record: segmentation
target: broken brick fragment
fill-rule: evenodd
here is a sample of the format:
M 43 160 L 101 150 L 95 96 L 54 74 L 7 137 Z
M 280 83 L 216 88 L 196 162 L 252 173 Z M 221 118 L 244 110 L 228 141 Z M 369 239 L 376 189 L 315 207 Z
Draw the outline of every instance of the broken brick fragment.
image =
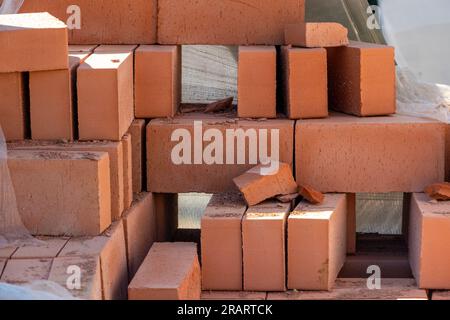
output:
M 234 97 L 228 97 L 230 98 L 223 99 L 210 104 L 206 107 L 205 113 L 211 113 L 223 111 L 227 110 L 232 108 L 234 99 Z
M 430 197 L 435 200 L 442 201 L 449 201 L 450 199 L 450 183 L 437 183 L 427 187 L 424 192 Z
M 300 195 L 312 204 L 320 204 L 324 201 L 325 195 L 320 192 L 316 190 L 309 186 L 300 186 L 299 191 Z

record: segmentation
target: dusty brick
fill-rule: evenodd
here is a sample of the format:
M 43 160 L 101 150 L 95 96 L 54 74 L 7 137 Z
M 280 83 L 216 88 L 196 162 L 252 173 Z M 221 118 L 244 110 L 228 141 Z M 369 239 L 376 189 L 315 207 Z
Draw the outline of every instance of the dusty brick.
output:
M 324 118 L 328 116 L 328 95 L 327 54 L 325 49 L 310 49 L 294 48 L 285 46 L 281 48 L 284 88 L 284 98 L 286 109 L 286 113 L 290 119 Z
M 25 90 L 26 82 L 25 75 L 17 72 L 11 73 L 0 73 L 0 96 L 2 97 L 0 100 L 0 125 L 7 141 L 20 140 L 25 139 L 27 130 L 26 125 L 27 119 Z
M 243 218 L 242 225 L 244 288 L 245 291 L 286 291 L 286 280 L 285 229 L 287 218 L 290 212 L 291 204 L 281 204 L 276 201 L 269 201 L 260 205 L 249 208 Z
M 420 288 L 429 289 L 450 289 L 450 261 L 448 258 L 450 254 L 450 204 L 447 202 L 433 203 L 427 195 L 423 194 L 413 194 L 411 201 L 410 214 L 409 237 L 409 256 L 412 270 Z
M 305 18 L 305 0 L 253 0 L 233 1 L 211 0 L 159 0 L 158 5 L 158 42 L 164 44 L 199 44 L 238 45 L 260 44 L 281 45 L 284 40 L 284 24 L 289 23 L 303 22 Z
M 214 195 L 205 211 L 201 224 L 202 274 L 202 286 L 203 290 L 243 291 L 243 275 L 242 230 L 241 223 L 247 207 L 239 195 L 229 194 L 221 194 L 219 195 Z
M 33 234 L 53 236 L 66 235 L 70 236 L 89 235 L 97 235 L 106 229 L 111 223 L 111 205 L 109 159 L 108 154 L 104 153 L 13 150 L 8 153 L 8 163 L 21 217 L 25 225 Z
M 130 281 L 136 273 L 139 267 L 145 258 L 151 247 L 156 240 L 156 220 L 153 194 L 149 193 L 144 193 L 139 195 L 129 210 L 125 211 L 123 220 L 125 231 L 125 237 L 127 248 L 127 256 L 129 277 Z
M 256 300 L 265 300 L 267 295 L 266 292 L 249 292 L 239 291 L 235 292 L 223 291 L 203 291 L 201 298 L 203 300 L 215 300 L 226 301 L 235 300 L 240 301 L 251 300 L 255 301 Z
M 238 116 L 242 118 L 276 118 L 276 51 L 275 47 L 269 46 L 240 46 L 239 50 L 238 75 Z
M 39 13 L 25 14 L 9 14 L 0 16 L 0 49 L 0 73 L 37 71 L 46 70 L 68 69 L 68 62 L 67 29 L 65 24 L 44 11 Z
M 116 222 L 106 231 L 100 236 L 95 237 L 71 238 L 59 255 L 59 257 L 74 257 L 99 256 L 100 259 L 103 289 L 103 296 L 105 300 L 119 300 L 126 299 L 127 295 L 128 276 L 125 238 L 124 227 L 122 220 Z
M 195 125 L 197 121 L 202 121 L 203 133 L 211 129 L 218 129 L 226 140 L 226 131 L 232 129 L 231 133 L 240 134 L 236 130 L 243 129 L 242 135 L 256 133 L 256 137 L 267 129 L 268 156 L 272 157 L 272 150 L 276 153 L 276 146 L 272 141 L 278 141 L 275 133 L 279 133 L 279 160 L 292 166 L 293 158 L 293 121 L 283 119 L 262 121 L 240 120 L 233 120 L 226 116 L 197 114 L 177 116 L 174 120 L 158 119 L 152 120 L 147 127 L 147 191 L 158 193 L 183 193 L 194 192 L 217 193 L 235 190 L 232 179 L 246 172 L 258 163 L 249 162 L 249 150 L 255 146 L 249 147 L 249 143 L 245 143 L 244 151 L 245 149 L 245 159 L 244 164 L 238 164 L 237 157 L 238 153 L 235 151 L 233 165 L 227 165 L 227 154 L 231 158 L 224 141 L 223 165 L 218 161 L 210 166 L 204 161 L 200 164 L 195 164 L 195 157 L 190 158 L 191 162 L 187 161 L 183 164 L 177 166 L 172 160 L 172 153 L 176 152 L 175 147 L 189 140 L 188 137 L 171 142 L 174 131 L 185 133 L 189 132 L 192 142 L 191 146 L 194 147 L 194 141 L 200 141 L 201 137 L 197 140 L 193 129 L 200 127 Z M 232 136 L 234 138 L 228 139 L 230 144 L 234 141 L 236 147 L 243 139 Z M 212 142 L 203 142 L 204 149 Z M 266 146 L 263 140 L 258 140 L 261 145 Z M 253 152 L 250 156 L 255 156 L 258 154 Z
M 125 209 L 129 208 L 133 200 L 132 177 L 132 136 L 128 133 L 124 135 L 122 140 L 124 161 L 123 159 L 124 167 L 123 171 L 124 175 L 124 207 Z
M 394 114 L 396 111 L 396 81 L 394 48 L 388 46 L 366 43 L 352 42 L 349 46 L 327 49 L 328 53 L 328 65 L 329 97 L 330 107 L 335 110 L 359 116 L 370 116 Z
M 167 194 L 153 193 L 154 201 L 156 221 L 156 241 L 161 242 L 168 242 L 172 241 L 174 237 L 178 227 L 178 194 Z
M 7 261 L 6 265 L 4 268 L 0 281 L 12 284 L 25 284 L 41 280 L 47 280 L 51 269 L 52 259 L 12 259 Z
M 288 218 L 288 239 L 287 243 L 288 249 L 288 288 L 302 290 L 331 290 L 340 271 L 345 262 L 347 246 L 346 239 L 346 196 L 338 194 L 327 194 L 324 203 L 320 205 L 312 205 L 304 201 L 301 202 Z
M 91 44 L 95 43 L 110 44 L 132 44 L 136 43 L 151 44 L 156 42 L 157 12 L 157 0 L 102 0 L 98 1 L 86 0 L 27 0 L 23 5 L 20 12 L 38 12 L 47 11 L 54 15 L 63 21 L 67 21 L 69 28 L 69 44 Z M 68 11 L 72 5 L 78 6 L 81 12 L 81 28 L 71 28 L 74 23 L 74 11 Z
M 20 141 L 22 142 L 9 143 L 7 147 L 12 150 L 32 150 L 53 151 L 102 152 L 108 153 L 110 162 L 111 210 L 111 217 L 112 221 L 118 220 L 121 216 L 124 209 L 124 160 L 122 143 L 118 142 L 101 141 L 87 142 L 62 143 L 50 141 Z
M 333 47 L 346 46 L 349 44 L 348 31 L 345 27 L 338 23 L 326 22 L 315 23 L 309 22 L 308 23 L 290 24 L 286 25 L 285 30 L 285 44 L 309 48 L 316 48 Z
M 0 257 L 0 278 L 1 278 L 3 271 L 7 261 L 6 259 L 1 259 Z
M 59 257 L 54 259 L 53 261 L 48 280 L 54 282 L 67 289 L 75 298 L 87 300 L 103 300 L 102 289 L 102 283 L 100 262 L 100 258 L 97 256 L 84 256 L 82 257 Z M 75 274 L 71 267 L 76 267 L 80 268 L 81 274 L 81 287 L 70 290 L 67 285 L 68 283 L 73 284 L 70 280 L 70 276 Z
M 450 291 L 434 291 L 432 294 L 432 300 L 437 300 L 446 301 L 450 300 Z
M 69 45 L 68 47 L 69 53 L 91 53 L 99 46 L 97 45 Z
M 435 200 L 444 201 L 449 201 L 450 199 L 450 183 L 437 183 L 427 187 L 424 192 L 430 197 Z
M 272 161 L 270 170 L 267 166 L 263 165 L 258 166 L 251 169 L 242 175 L 233 179 L 234 182 L 243 195 L 248 205 L 253 206 L 273 197 L 280 195 L 288 195 L 298 192 L 298 186 L 294 179 L 290 165 L 283 163 L 278 163 L 275 165 Z
M 90 53 L 69 53 L 69 69 L 31 72 L 29 78 L 31 131 L 33 140 L 74 140 L 74 107 L 76 104 L 76 71 L 79 65 L 87 59 Z
M 10 246 L 12 247 L 4 247 L 0 248 L 0 259 L 4 259 L 6 260 L 10 258 L 18 248 L 14 246 Z
M 135 61 L 135 117 L 140 118 L 172 117 L 177 113 L 181 99 L 181 46 L 141 46 L 136 50 Z
M 98 52 L 91 55 L 79 67 L 77 73 L 78 107 L 79 136 L 80 140 L 109 140 L 120 141 L 130 126 L 134 118 L 133 77 L 133 53 L 128 50 L 124 50 L 121 52 L 116 51 L 110 52 Z
M 324 201 L 325 195 L 309 186 L 300 185 L 299 190 L 299 194 L 308 202 L 312 204 L 320 204 Z
M 197 245 L 193 243 L 155 243 L 137 273 L 129 285 L 129 300 L 199 300 L 201 295 L 201 278 L 200 267 L 197 254 Z
M 51 258 L 55 258 L 65 245 L 68 242 L 69 238 L 63 237 L 59 238 L 45 237 L 37 237 L 38 242 L 36 244 L 23 246 L 18 248 L 14 253 L 11 258 L 14 259 L 32 259 Z
M 367 285 L 367 278 L 361 279 L 337 279 L 334 290 L 317 292 L 311 291 L 276 293 L 269 293 L 267 299 L 271 301 L 276 300 L 428 300 L 426 291 L 418 289 L 414 280 L 410 279 L 388 279 L 382 278 L 381 290 L 370 290 Z
M 132 148 L 132 171 L 133 189 L 133 193 L 139 193 L 144 191 L 144 187 L 143 178 L 145 174 L 145 153 L 146 125 L 145 120 L 136 119 L 133 122 L 129 130 L 131 136 Z
M 424 188 L 430 184 L 444 180 L 444 166 L 445 134 L 444 125 L 433 120 L 403 116 L 360 118 L 338 114 L 333 114 L 330 118 L 321 120 L 306 120 L 297 122 L 296 137 L 296 163 L 297 173 L 296 177 L 298 184 L 313 185 L 322 192 L 371 193 L 402 192 L 423 192 Z

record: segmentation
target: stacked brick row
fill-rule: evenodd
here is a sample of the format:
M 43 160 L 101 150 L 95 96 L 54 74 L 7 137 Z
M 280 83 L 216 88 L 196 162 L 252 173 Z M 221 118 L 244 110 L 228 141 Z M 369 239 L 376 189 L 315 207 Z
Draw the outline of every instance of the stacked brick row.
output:
M 225 2 L 221 0 L 171 0 L 57 1 L 27 0 L 21 12 L 46 11 L 70 23 L 69 8 L 82 14 L 82 28 L 67 31 L 65 25 L 46 14 L 10 16 L 10 23 L 0 23 L 0 45 L 8 49 L 0 53 L 0 95 L 0 123 L 9 142 L 8 160 L 22 219 L 32 234 L 49 237 L 52 244 L 44 253 L 22 254 L 27 248 L 14 248 L 0 255 L 0 281 L 19 283 L 46 278 L 64 285 L 66 265 L 82 265 L 90 275 L 83 292 L 72 291 L 82 298 L 115 299 L 127 297 L 134 299 L 198 299 L 203 288 L 205 298 L 246 297 L 241 291 L 259 291 L 267 298 L 339 298 L 364 285 L 359 281 L 336 280 L 348 253 L 355 252 L 354 193 L 395 192 L 412 193 L 410 221 L 410 261 L 417 283 L 397 280 L 389 283 L 384 298 L 426 298 L 423 289 L 450 289 L 448 270 L 448 224 L 446 204 L 429 204 L 422 192 L 428 184 L 445 181 L 446 126 L 435 121 L 395 115 L 395 74 L 394 51 L 392 47 L 346 41 L 346 30 L 336 24 L 304 24 L 304 0 Z M 248 207 L 241 199 L 213 197 L 202 222 L 201 267 L 198 260 L 196 246 L 188 243 L 152 244 L 156 241 L 170 241 L 176 227 L 176 194 L 189 192 L 220 193 L 234 191 L 233 179 L 255 166 L 248 162 L 227 165 L 225 158 L 211 164 L 192 156 L 192 164 L 173 163 L 172 153 L 177 144 L 172 135 L 178 129 L 202 140 L 205 130 L 213 129 L 225 136 L 228 130 L 278 131 L 280 160 L 289 166 L 299 184 L 310 185 L 327 194 L 324 205 L 266 203 Z M 179 113 L 181 100 L 181 44 L 239 45 L 238 103 L 237 114 Z M 329 293 L 283 293 L 286 289 L 307 290 L 333 290 Z M 33 18 L 49 26 L 33 26 Z M 246 156 L 252 155 L 250 145 L 244 145 Z

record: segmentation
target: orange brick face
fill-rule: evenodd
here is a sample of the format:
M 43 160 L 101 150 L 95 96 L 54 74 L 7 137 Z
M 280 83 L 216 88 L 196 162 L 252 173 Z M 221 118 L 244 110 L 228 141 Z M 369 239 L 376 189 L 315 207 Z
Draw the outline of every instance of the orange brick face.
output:
M 11 73 L 0 73 L 0 96 L 2 97 L 0 100 L 0 125 L 5 136 L 6 141 L 21 140 L 26 137 L 26 114 L 25 107 L 26 109 L 25 87 L 26 83 L 24 74 L 16 72 Z
M 396 111 L 396 82 L 394 52 L 394 48 L 386 46 L 365 43 L 351 42 L 349 46 L 328 49 L 328 65 L 330 106 L 335 110 L 359 116 L 370 116 L 394 114 Z
M 69 44 L 132 44 L 138 43 L 145 44 L 152 44 L 156 42 L 157 11 L 157 0 L 113 0 L 103 1 L 81 0 L 28 0 L 23 5 L 20 12 L 48 12 L 69 25 Z M 81 28 L 71 28 L 76 21 L 72 5 L 78 6 L 80 12 L 81 24 Z M 67 13 L 68 9 L 72 10 Z
M 211 0 L 159 0 L 158 5 L 158 42 L 162 44 L 203 44 L 226 45 L 282 45 L 284 40 L 284 24 L 289 23 L 303 22 L 305 17 L 305 0 L 255 0 L 233 1 Z
M 300 48 L 282 47 L 282 53 L 285 102 L 287 108 L 286 112 L 290 119 L 324 118 L 328 116 L 328 95 L 327 64 L 327 55 L 325 49 L 304 49 Z
M 135 81 L 135 96 L 136 100 L 135 113 L 137 118 L 173 117 L 177 111 L 181 100 L 181 47 L 177 46 L 141 46 L 136 50 Z
M 285 44 L 309 48 L 315 48 L 334 47 L 349 45 L 348 35 L 348 31 L 345 27 L 338 23 L 323 23 L 310 23 L 290 24 L 285 27 Z
M 306 120 L 297 122 L 296 137 L 296 153 L 297 183 L 307 185 L 312 185 L 321 192 L 373 193 L 398 192 L 422 192 L 427 185 L 444 180 L 445 142 L 445 129 L 442 123 L 431 120 L 401 116 L 366 118 L 360 118 L 338 114 L 333 114 L 330 118 L 322 120 Z
M 242 46 L 239 49 L 238 78 L 238 116 L 244 118 L 276 118 L 276 51 L 275 47 L 265 46 L 250 46 L 246 47 Z

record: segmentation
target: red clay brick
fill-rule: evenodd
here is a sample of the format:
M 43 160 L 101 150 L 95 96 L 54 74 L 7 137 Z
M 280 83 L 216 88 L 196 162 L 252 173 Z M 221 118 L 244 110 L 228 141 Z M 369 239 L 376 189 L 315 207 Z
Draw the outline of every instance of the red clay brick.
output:
M 2 97 L 0 100 L 0 125 L 7 141 L 21 140 L 26 138 L 26 106 L 25 89 L 26 83 L 24 74 L 16 72 L 11 73 L 0 73 L 0 96 Z
M 196 165 L 193 156 L 190 161 L 177 166 L 172 160 L 172 153 L 176 152 L 175 147 L 186 141 L 188 137 L 174 141 L 171 139 L 175 129 L 187 130 L 191 138 L 193 147 L 195 141 L 201 141 L 195 137 L 194 128 L 200 128 L 195 125 L 196 121 L 202 121 L 203 133 L 211 129 L 218 129 L 226 140 L 227 130 L 231 130 L 232 136 L 228 143 L 234 142 L 236 147 L 242 141 L 237 130 L 241 129 L 242 137 L 246 134 L 263 134 L 267 129 L 268 156 L 272 156 L 272 149 L 276 155 L 274 140 L 277 141 L 276 133 L 279 132 L 279 157 L 280 161 L 291 165 L 293 160 L 293 121 L 283 119 L 277 120 L 258 121 L 231 119 L 228 116 L 196 114 L 177 116 L 174 120 L 160 119 L 152 120 L 147 127 L 147 191 L 161 193 L 184 193 L 193 192 L 216 193 L 236 190 L 232 180 L 252 168 L 258 163 L 249 162 L 249 143 L 245 143 L 245 159 L 244 164 L 238 164 L 236 151 L 234 155 L 233 165 L 227 165 L 227 149 L 224 142 L 223 165 L 218 161 L 210 165 L 203 161 L 201 165 Z M 205 149 L 212 142 L 204 142 Z M 261 145 L 266 146 L 263 140 L 258 140 Z M 251 156 L 258 155 L 252 152 Z M 275 136 L 273 141 L 270 136 Z M 262 150 L 256 145 L 256 149 Z
M 99 46 L 97 45 L 69 45 L 68 49 L 69 51 L 69 53 L 91 53 Z
M 450 183 L 437 183 L 429 186 L 425 189 L 425 193 L 430 197 L 435 200 L 444 201 L 449 201 L 450 199 Z
M 66 25 L 46 12 L 29 14 L 9 15 L 0 15 L 0 49 L 0 73 L 37 71 L 64 69 L 68 69 L 68 61 L 67 30 Z
M 129 210 L 125 211 L 123 220 L 125 231 L 125 237 L 127 248 L 128 265 L 129 279 L 131 280 L 136 273 L 139 267 L 145 258 L 151 247 L 156 240 L 156 220 L 153 194 L 149 193 L 142 193 L 137 198 Z
M 243 291 L 243 275 L 242 230 L 241 223 L 246 210 L 246 205 L 239 195 L 229 194 L 221 194 L 219 195 L 214 195 L 205 211 L 201 224 L 202 274 L 202 286 L 203 290 Z
M 155 210 L 156 222 L 156 241 L 161 242 L 168 242 L 172 241 L 174 237 L 178 227 L 178 194 L 168 194 L 154 193 Z
M 68 24 L 69 28 L 73 22 L 71 19 L 72 13 L 67 13 L 69 6 L 76 5 L 81 9 L 81 28 L 69 30 L 69 44 L 93 44 L 97 43 L 108 44 L 132 44 L 136 43 L 151 44 L 156 42 L 157 12 L 157 0 L 110 0 L 106 1 L 78 0 L 27 0 L 23 5 L 20 12 L 40 12 L 45 11 L 49 12 Z
M 145 173 L 145 149 L 146 129 L 146 125 L 145 120 L 136 119 L 133 122 L 129 130 L 131 136 L 132 148 L 132 171 L 133 189 L 133 193 L 139 193 L 144 191 L 143 180 Z
M 275 47 L 269 46 L 240 46 L 239 50 L 238 75 L 238 116 L 242 118 L 276 118 L 276 51 Z
M 328 95 L 327 64 L 327 54 L 325 49 L 310 49 L 294 48 L 286 46 L 282 48 L 282 60 L 286 113 L 290 119 L 298 119 L 323 118 L 328 116 Z
M 197 254 L 197 245 L 193 243 L 155 243 L 129 286 L 129 300 L 199 300 L 201 295 L 201 278 L 200 267 Z
M 330 106 L 335 110 L 359 116 L 369 116 L 394 114 L 396 111 L 396 79 L 394 53 L 394 48 L 387 46 L 367 43 L 351 42 L 350 46 L 328 49 L 328 69 L 329 91 Z
M 8 153 L 8 164 L 16 194 L 19 211 L 23 222 L 32 234 L 53 236 L 66 235 L 74 236 L 87 235 L 97 235 L 106 229 L 111 223 L 111 205 L 109 159 L 108 154 L 104 153 L 13 150 Z
M 63 237 L 59 238 L 45 237 L 39 237 L 36 239 L 40 242 L 32 245 L 28 245 L 20 247 L 16 250 L 12 256 L 12 259 L 32 259 L 51 258 L 55 258 L 58 254 L 68 242 L 69 238 Z
M 302 290 L 331 290 L 340 271 L 345 262 L 346 254 L 346 214 L 346 196 L 341 194 L 327 194 L 324 203 L 320 205 L 312 205 L 304 201 L 302 201 L 289 217 L 288 222 L 288 288 Z
M 0 278 L 1 278 L 3 271 L 7 261 L 6 259 L 1 259 L 0 257 Z
M 260 44 L 269 45 L 281 45 L 284 40 L 284 24 L 289 23 L 303 22 L 305 18 L 305 0 L 253 0 L 233 1 L 211 0 L 159 0 L 158 5 L 158 42 L 164 44 L 199 44 L 238 45 Z
M 139 45 L 134 44 L 124 45 L 118 45 L 110 44 L 112 45 L 102 44 L 95 48 L 94 51 L 96 53 L 113 53 L 134 52 L 138 46 Z
M 80 65 L 77 72 L 78 107 L 79 136 L 80 140 L 109 140 L 120 141 L 130 126 L 134 118 L 133 77 L 133 53 L 126 49 L 121 52 L 115 51 L 110 53 L 106 52 L 98 52 L 93 54 Z
M 324 201 L 325 195 L 309 186 L 300 185 L 299 190 L 299 194 L 308 202 L 312 204 L 320 204 Z
M 132 179 L 132 140 L 131 135 L 128 133 L 124 135 L 122 141 L 123 149 L 123 153 L 124 161 L 123 159 L 124 167 L 123 171 L 124 175 L 124 207 L 125 209 L 129 208 L 133 200 Z
M 432 294 L 432 300 L 439 300 L 446 301 L 450 300 L 450 291 L 434 291 Z
M 86 60 L 91 53 L 69 53 L 69 69 L 31 72 L 29 80 L 30 96 L 30 111 L 32 139 L 37 140 L 74 140 L 74 129 L 73 108 L 76 104 L 76 100 L 74 94 L 76 91 L 76 71 L 79 65 Z
M 309 48 L 315 48 L 334 47 L 345 46 L 349 44 L 348 35 L 348 31 L 345 27 L 338 23 L 325 22 L 315 23 L 307 22 L 309 23 L 289 24 L 285 26 L 285 44 Z
M 43 280 L 47 280 L 51 269 L 52 259 L 12 259 L 8 260 L 2 274 L 0 281 L 12 284 L 17 284 L 17 285 L 30 283 L 36 281 Z
M 242 175 L 233 179 L 234 182 L 243 195 L 248 205 L 253 206 L 279 195 L 287 195 L 292 194 L 298 191 L 298 186 L 295 181 L 292 173 L 292 169 L 289 164 L 283 163 L 279 163 L 276 168 L 268 170 L 268 167 L 261 165 L 251 169 Z
M 450 289 L 450 261 L 448 258 L 450 254 L 450 204 L 447 202 L 433 203 L 427 195 L 423 194 L 413 194 L 411 201 L 409 233 L 409 248 L 411 268 L 420 288 L 429 289 Z
M 54 259 L 53 261 L 48 280 L 56 283 L 68 290 L 75 298 L 87 300 L 103 300 L 102 287 L 102 283 L 100 261 L 100 257 L 93 255 L 95 256 L 71 257 L 59 257 Z M 76 275 L 70 267 L 76 267 L 80 268 L 81 274 L 80 281 L 81 288 L 70 289 L 67 285 L 68 283 L 73 285 L 70 278 L 72 275 Z
M 267 299 L 272 301 L 275 300 L 428 300 L 426 291 L 418 289 L 414 280 L 410 279 L 382 279 L 381 290 L 370 290 L 367 286 L 367 278 L 362 279 L 337 279 L 335 289 L 331 291 L 323 291 L 319 292 L 309 291 L 278 293 L 269 293 Z
M 306 120 L 297 122 L 296 137 L 296 163 L 297 173 L 296 177 L 299 184 L 312 185 L 322 192 L 369 193 L 404 192 L 422 192 L 429 184 L 444 180 L 445 154 L 445 134 L 444 125 L 433 120 L 403 116 L 360 118 L 338 114 L 333 114 L 330 118 L 322 120 Z
M 75 151 L 82 152 L 104 152 L 108 153 L 110 161 L 110 174 L 111 196 L 111 217 L 112 221 L 118 220 L 121 216 L 124 209 L 124 160 L 122 143 L 118 142 L 101 141 L 87 142 L 62 143 L 50 141 L 29 141 L 10 143 L 8 145 L 8 149 L 15 150 L 31 150 L 54 151 L 66 151 L 71 152 Z
M 6 260 L 10 258 L 18 248 L 16 246 L 12 246 L 10 247 L 4 247 L 0 248 L 0 259 L 4 259 Z
M 203 300 L 217 300 L 224 301 L 229 300 L 227 301 L 234 300 L 240 301 L 251 300 L 265 300 L 267 295 L 266 292 L 248 292 L 238 291 L 234 292 L 224 291 L 203 291 L 201 298 Z
M 181 46 L 156 46 L 140 46 L 136 51 L 135 62 L 135 116 L 139 118 L 173 117 L 177 113 L 181 99 Z
M 119 220 L 100 236 L 95 237 L 73 238 L 69 241 L 59 255 L 59 257 L 75 257 L 96 256 L 100 257 L 103 291 L 104 300 L 119 300 L 126 299 L 127 295 L 128 276 L 125 237 L 123 221 Z
M 244 217 L 242 223 L 243 258 L 244 274 L 244 291 L 286 291 L 286 279 L 285 230 L 286 222 L 291 208 L 290 204 L 281 204 L 276 201 L 269 201 L 260 205 L 249 208 Z

